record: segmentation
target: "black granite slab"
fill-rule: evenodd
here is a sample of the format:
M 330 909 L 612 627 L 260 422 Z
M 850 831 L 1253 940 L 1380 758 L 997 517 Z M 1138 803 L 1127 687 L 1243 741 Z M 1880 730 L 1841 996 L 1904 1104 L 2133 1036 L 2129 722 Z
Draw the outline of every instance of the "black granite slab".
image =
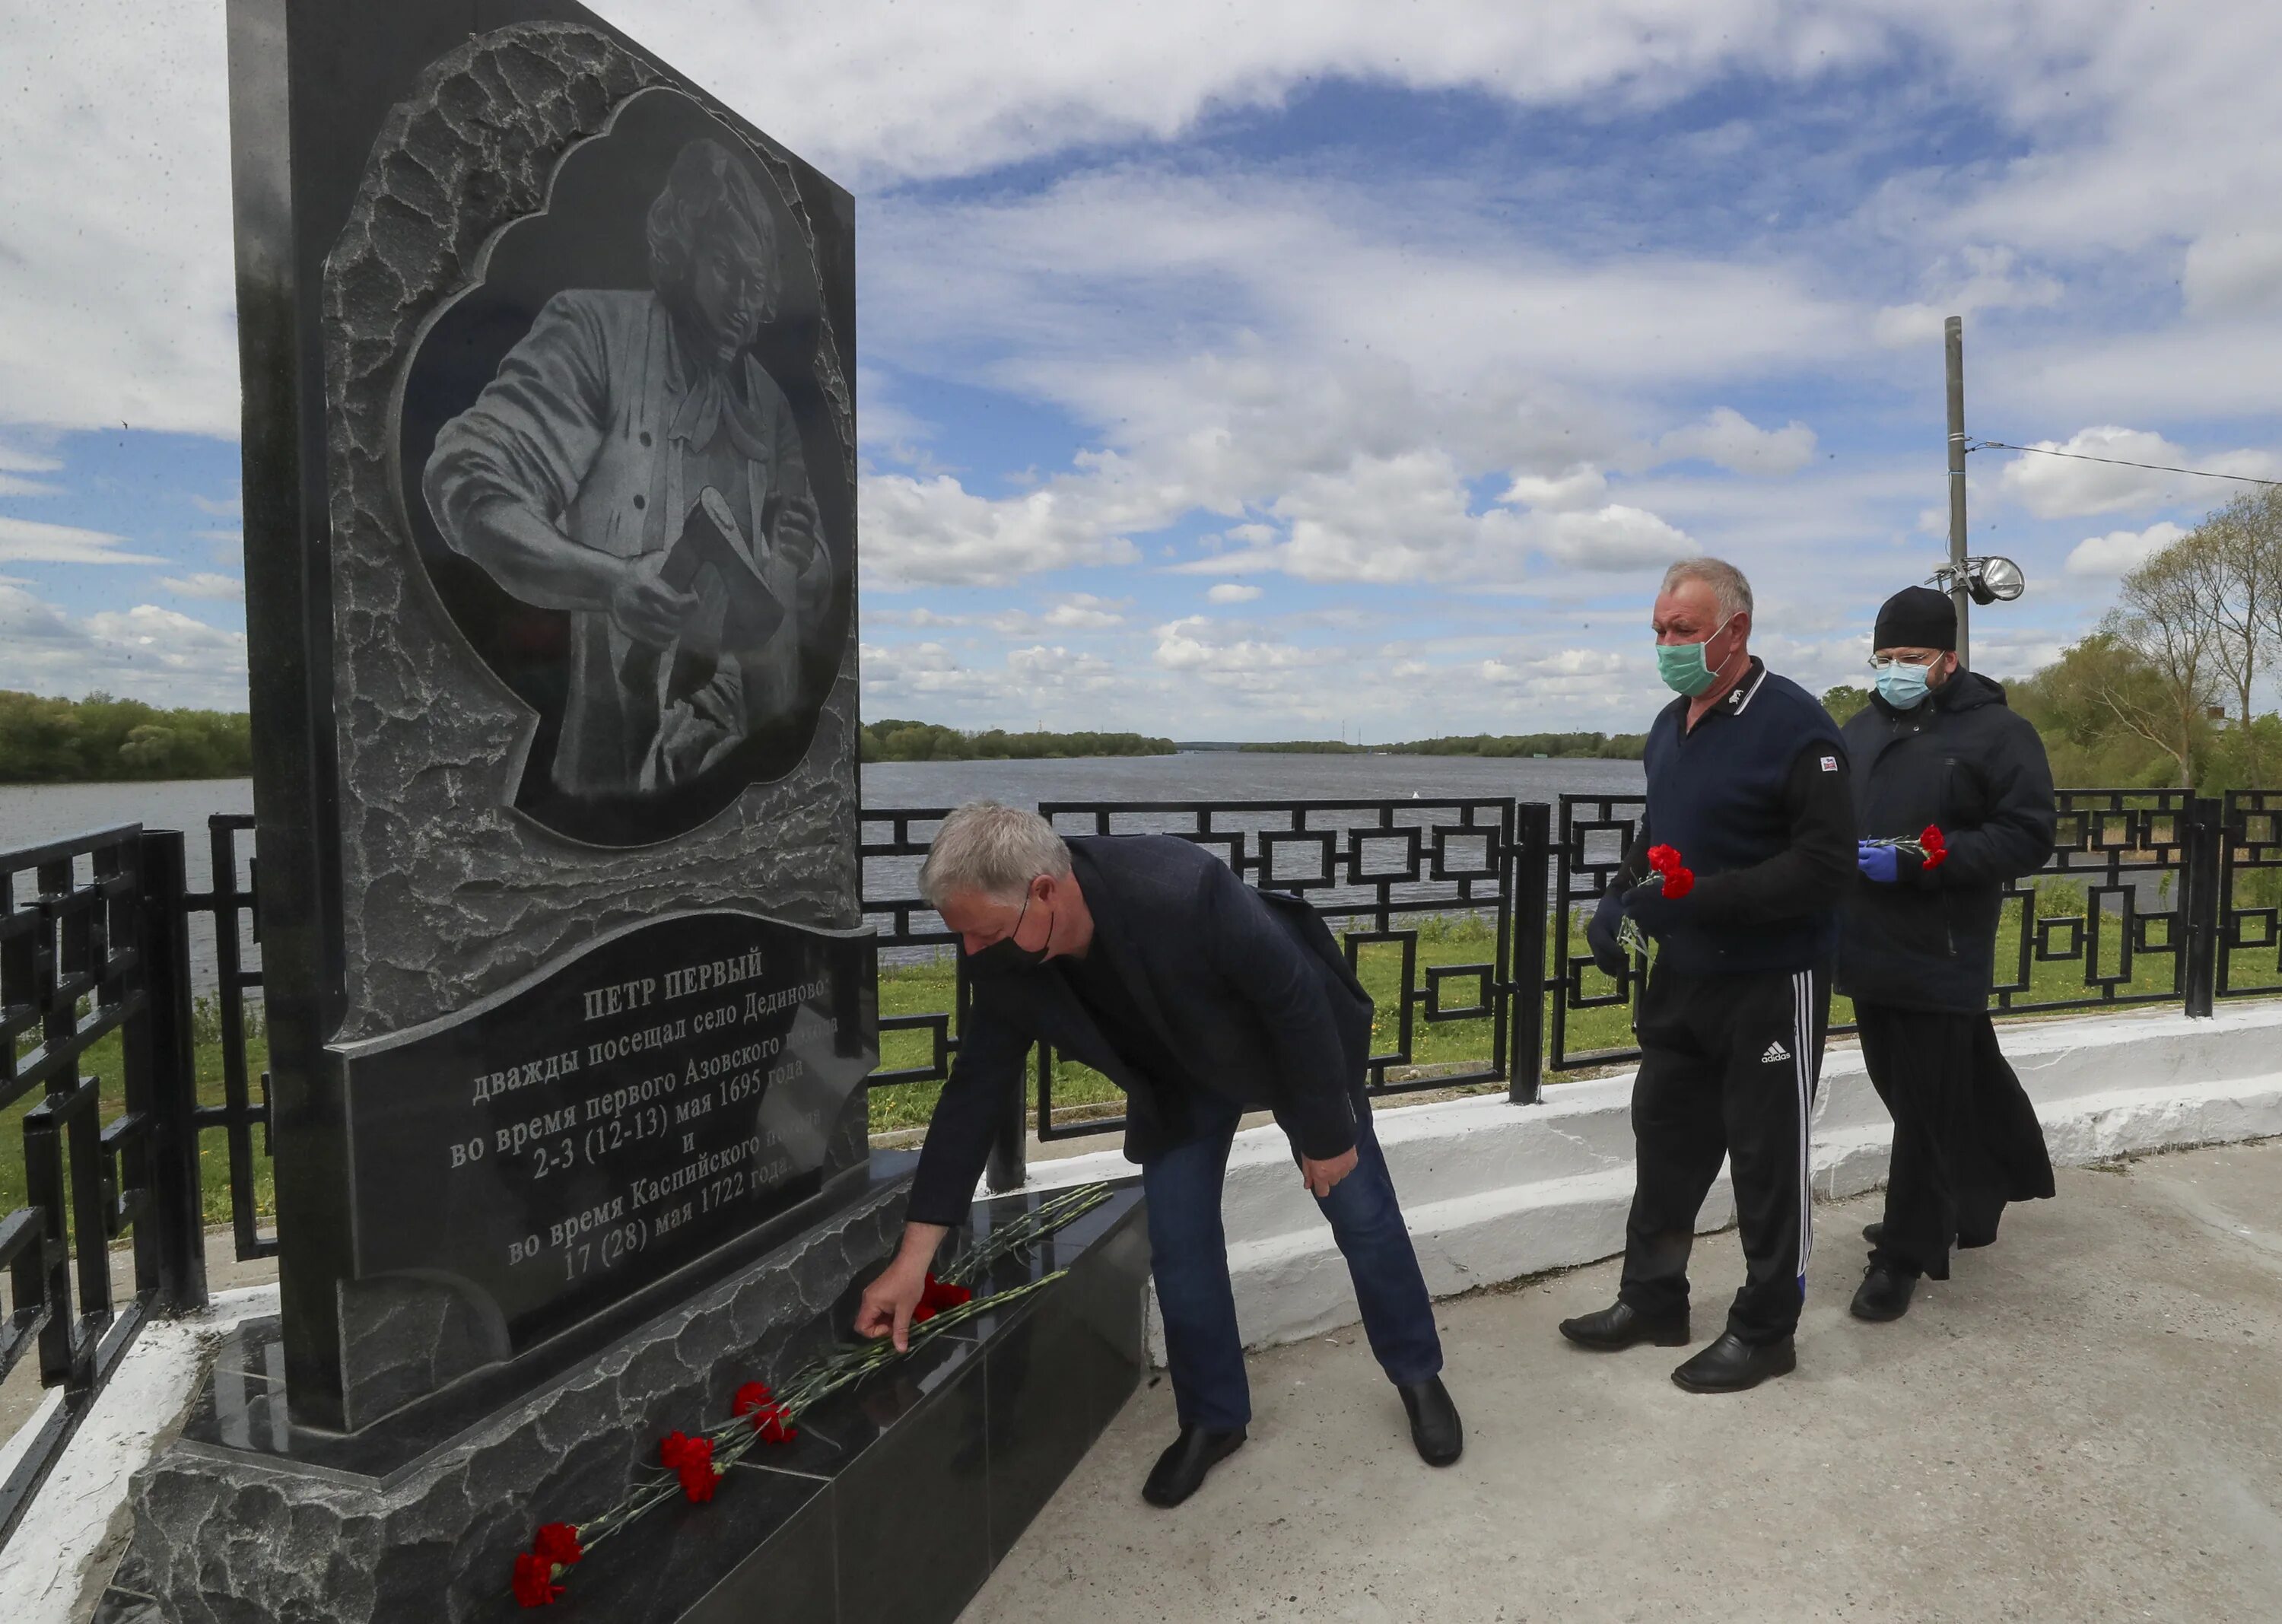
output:
M 652 1623 L 764 1619 L 795 1624 L 929 1624 L 953 1620 L 1136 1387 L 1146 1363 L 1142 1317 L 1149 1258 L 1138 1185 L 1126 1185 L 1028 1258 L 1002 1265 L 977 1291 L 984 1298 L 1064 1269 L 1063 1279 L 934 1339 L 917 1355 L 811 1411 L 789 1443 L 756 1446 L 702 1506 L 676 1501 L 608 1541 L 571 1571 L 548 1618 Z M 446 1443 L 386 1479 L 359 1477 L 322 1436 L 295 1434 L 272 1374 L 279 1357 L 274 1330 L 251 1326 L 224 1347 L 181 1441 L 134 1484 L 135 1539 L 97 1617 L 106 1624 L 316 1619 L 455 1624 L 524 1617 L 506 1589 L 514 1558 L 541 1521 L 576 1520 L 649 1477 L 658 1437 L 720 1418 L 741 1380 L 778 1379 L 846 1334 L 861 1288 L 887 1255 L 900 1224 L 861 1225 L 871 1249 L 858 1261 L 843 1247 L 815 1255 L 840 1270 L 802 1313 L 725 1340 L 710 1322 L 723 1305 L 701 1299 L 684 1324 L 671 1317 L 564 1392 L 612 1402 L 549 1405 L 544 1394 L 478 1434 Z M 1043 1199 L 1027 1193 L 976 1204 L 968 1242 Z
M 444 1255 L 393 1259 L 376 1289 L 365 1255 L 391 1239 L 406 1195 L 453 1204 L 454 1171 L 402 1156 L 378 1175 L 358 1156 L 373 1092 L 355 1088 L 356 1051 L 454 1017 L 639 925 L 734 912 L 829 931 L 858 927 L 854 214 L 851 197 L 702 87 L 571 0 L 230 0 L 228 4 L 260 931 L 266 949 L 284 1343 L 298 1425 L 351 1431 L 516 1354 L 594 1303 L 523 1304 L 531 1270 L 512 1249 L 564 1217 L 547 1206 L 446 1226 L 521 1282 Z M 581 551 L 532 575 L 496 513 L 510 509 Z M 642 630 L 622 612 L 644 571 L 687 553 L 671 599 Z M 559 1053 L 512 1032 L 479 1060 L 481 1074 Z M 508 422 L 492 384 L 524 377 L 534 435 Z M 564 595 L 559 571 L 611 558 L 616 579 Z M 560 465 L 534 475 L 509 449 L 540 439 L 564 447 Z M 696 276 L 701 245 L 733 253 L 720 287 Z M 592 370 L 598 393 L 561 385 Z

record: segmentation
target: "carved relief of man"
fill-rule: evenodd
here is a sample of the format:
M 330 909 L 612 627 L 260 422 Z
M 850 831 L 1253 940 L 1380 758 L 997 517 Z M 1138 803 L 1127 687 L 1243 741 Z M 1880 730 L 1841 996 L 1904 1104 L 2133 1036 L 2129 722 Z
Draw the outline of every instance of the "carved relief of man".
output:
M 611 796 L 668 789 L 709 770 L 757 729 L 799 704 L 801 638 L 822 631 L 834 579 L 790 404 L 750 350 L 779 300 L 773 216 L 749 172 L 718 142 L 697 139 L 681 149 L 647 218 L 652 291 L 570 290 L 553 296 L 472 405 L 440 430 L 422 483 L 445 540 L 522 602 L 570 612 L 568 691 L 551 778 L 567 794 Z

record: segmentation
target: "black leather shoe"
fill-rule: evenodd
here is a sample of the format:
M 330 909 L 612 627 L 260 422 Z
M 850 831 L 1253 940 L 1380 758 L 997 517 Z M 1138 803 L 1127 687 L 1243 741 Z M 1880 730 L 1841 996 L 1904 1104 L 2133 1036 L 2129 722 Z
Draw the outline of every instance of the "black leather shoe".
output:
M 1874 1247 L 1882 1243 L 1884 1232 L 1883 1222 L 1874 1222 L 1862 1228 L 1862 1238 Z
M 1227 1432 L 1211 1432 L 1197 1426 L 1184 1426 L 1175 1442 L 1162 1452 L 1145 1481 L 1142 1492 L 1145 1502 L 1168 1509 L 1189 1498 L 1203 1482 L 1211 1467 L 1242 1446 L 1248 1435 L 1243 1427 Z
M 1665 1317 L 1649 1318 L 1620 1301 L 1608 1309 L 1561 1322 L 1558 1328 L 1564 1336 L 1578 1345 L 1598 1351 L 1616 1351 L 1645 1342 L 1665 1347 L 1685 1346 L 1690 1340 L 1687 1309 Z
M 1728 1393 L 1747 1390 L 1772 1378 L 1789 1373 L 1797 1366 L 1792 1339 L 1788 1336 L 1776 1342 L 1757 1345 L 1747 1343 L 1728 1331 L 1673 1371 L 1673 1380 L 1682 1388 L 1696 1393 Z
M 1850 1312 L 1859 1319 L 1880 1323 L 1900 1318 L 1907 1310 L 1918 1276 L 1914 1271 L 1882 1263 L 1871 1263 L 1850 1305 Z
M 1398 1390 L 1409 1417 L 1412 1438 L 1420 1457 L 1432 1466 L 1446 1466 L 1458 1460 L 1463 1447 L 1462 1422 L 1455 1405 L 1439 1375 L 1421 1383 L 1399 1387 Z

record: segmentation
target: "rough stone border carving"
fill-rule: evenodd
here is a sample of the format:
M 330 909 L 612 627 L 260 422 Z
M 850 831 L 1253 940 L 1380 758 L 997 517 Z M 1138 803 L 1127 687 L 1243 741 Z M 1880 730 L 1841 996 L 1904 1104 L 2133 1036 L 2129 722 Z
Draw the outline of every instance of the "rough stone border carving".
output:
M 751 788 L 702 828 L 662 845 L 616 851 L 579 846 L 541 830 L 506 805 L 536 719 L 482 664 L 442 609 L 404 524 L 397 468 L 396 390 L 422 324 L 474 275 L 485 245 L 504 227 L 544 207 L 559 161 L 570 145 L 606 131 L 617 107 L 652 87 L 688 93 L 728 126 L 734 119 L 607 35 L 578 25 L 533 22 L 479 35 L 432 64 L 380 128 L 347 224 L 328 259 L 322 292 L 333 602 L 334 723 L 338 744 L 347 1014 L 338 1037 L 358 1038 L 426 1019 L 524 974 L 588 934 L 663 909 L 742 905 L 801 923 L 845 927 L 856 920 L 854 579 L 842 660 L 807 757 L 783 779 Z M 851 400 L 826 310 L 816 364 L 852 483 L 857 457 Z M 815 231 L 782 153 L 743 141 L 775 182 L 821 276 Z

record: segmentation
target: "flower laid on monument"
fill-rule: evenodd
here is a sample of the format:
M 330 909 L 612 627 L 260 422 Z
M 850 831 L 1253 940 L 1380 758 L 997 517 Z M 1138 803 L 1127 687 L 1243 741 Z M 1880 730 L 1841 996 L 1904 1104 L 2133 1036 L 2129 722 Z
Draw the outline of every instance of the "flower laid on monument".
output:
M 515 1598 L 519 1605 L 526 1608 L 549 1605 L 560 1598 L 566 1588 L 555 1579 L 561 1568 L 533 1551 L 518 1553 L 515 1560 L 512 1587 Z
M 565 1594 L 560 1574 L 602 1540 L 677 1496 L 696 1504 L 710 1503 L 726 1473 L 757 1442 L 788 1443 L 798 1435 L 796 1419 L 827 1396 L 919 1352 L 932 1340 L 982 1314 L 999 1309 L 1063 1278 L 1060 1269 L 1019 1286 L 976 1297 L 974 1286 L 1000 1263 L 1026 1255 L 1068 1223 L 1110 1198 L 1108 1185 L 1079 1186 L 1050 1198 L 969 1246 L 938 1276 L 930 1273 L 904 1351 L 888 1339 L 840 1347 L 809 1362 L 775 1387 L 758 1380 L 741 1383 L 732 1396 L 732 1418 L 693 1437 L 677 1429 L 659 1442 L 659 1466 L 672 1476 L 651 1479 L 611 1509 L 581 1525 L 549 1523 L 539 1528 L 532 1550 L 516 1556 L 511 1581 L 515 1600 L 524 1608 L 552 1605 Z
M 741 1385 L 734 1396 L 732 1406 L 733 1415 L 748 1418 L 754 1432 L 765 1441 L 773 1443 L 788 1442 L 797 1435 L 797 1429 L 792 1426 L 783 1405 L 776 1399 L 772 1389 L 765 1383 L 751 1381 Z
M 1939 866 L 1946 859 L 1948 852 L 1945 839 L 1937 826 L 1929 823 L 1915 838 L 1890 837 L 1874 839 L 1863 843 L 1872 846 L 1889 847 L 1918 859 L 1921 869 L 1931 870 Z
M 932 1318 L 943 1309 L 959 1306 L 971 1300 L 973 1294 L 968 1287 L 943 1280 L 931 1272 L 927 1275 L 922 1296 L 912 1315 L 912 1323 L 919 1324 Z
M 710 1436 L 689 1437 L 677 1429 L 660 1441 L 660 1464 L 676 1473 L 687 1499 L 694 1503 L 710 1502 L 726 1467 L 714 1463 L 714 1441 Z
M 576 1565 L 585 1554 L 578 1537 L 578 1530 L 568 1524 L 556 1522 L 544 1525 L 539 1529 L 533 1542 L 533 1554 L 556 1567 Z
M 1650 886 L 1660 886 L 1662 897 L 1673 899 L 1684 897 L 1692 890 L 1696 878 L 1692 870 L 1686 866 L 1677 849 L 1668 844 L 1656 844 L 1649 848 L 1645 857 L 1653 873 L 1634 889 L 1641 891 Z M 1628 914 L 1618 926 L 1618 941 L 1628 952 L 1645 955 L 1649 950 L 1649 939 Z

